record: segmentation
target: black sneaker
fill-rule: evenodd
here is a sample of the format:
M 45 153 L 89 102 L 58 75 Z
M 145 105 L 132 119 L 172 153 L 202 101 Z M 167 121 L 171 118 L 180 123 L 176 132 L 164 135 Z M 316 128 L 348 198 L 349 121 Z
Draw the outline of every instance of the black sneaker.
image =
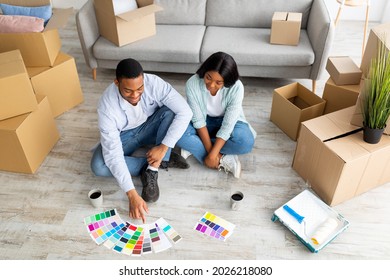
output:
M 159 196 L 159 189 L 157 180 L 158 178 L 158 173 L 159 172 L 148 169 L 146 164 L 141 171 L 141 180 L 143 187 L 143 188 L 141 196 L 144 200 L 146 202 L 155 202 L 158 200 Z
M 187 169 L 191 166 L 187 163 L 186 159 L 179 154 L 172 150 L 171 153 L 169 161 L 162 161 L 160 165 L 160 168 L 168 170 L 168 168 L 169 168 Z

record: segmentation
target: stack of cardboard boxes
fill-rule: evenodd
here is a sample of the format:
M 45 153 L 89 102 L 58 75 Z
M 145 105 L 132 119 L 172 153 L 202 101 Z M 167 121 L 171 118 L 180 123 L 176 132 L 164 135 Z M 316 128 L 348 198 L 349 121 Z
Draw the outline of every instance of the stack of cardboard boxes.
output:
M 42 32 L 28 33 L 0 33 L 0 161 L 0 170 L 27 173 L 35 173 L 38 168 L 59 138 L 59 134 L 54 118 L 84 101 L 74 58 L 61 52 L 61 43 L 58 28 L 64 25 L 73 9 L 54 9 L 52 17 Z M 40 6 L 50 4 L 50 0 L 35 0 L 31 1 L 15 0 L 1 0 L 2 3 L 21 6 Z
M 368 144 L 363 140 L 362 123 L 359 100 L 359 96 L 361 84 L 360 77 L 367 78 L 369 65 L 372 58 L 376 56 L 378 40 L 383 40 L 388 50 L 390 50 L 390 23 L 375 27 L 371 30 L 360 68 L 355 67 L 349 58 L 330 58 L 327 68 L 332 78 L 327 82 L 324 92 L 333 98 L 326 101 L 332 105 L 327 109 L 331 113 L 302 123 L 301 129 L 293 161 L 293 169 L 310 184 L 313 190 L 329 205 L 336 205 L 363 193 L 375 187 L 390 182 L 390 136 L 384 136 L 378 144 Z M 348 86 L 340 84 L 347 83 L 352 83 L 352 81 L 357 84 Z M 340 109 L 349 104 L 355 105 L 344 109 Z M 389 134 L 389 121 L 385 133 Z M 342 69 L 350 69 L 343 73 Z

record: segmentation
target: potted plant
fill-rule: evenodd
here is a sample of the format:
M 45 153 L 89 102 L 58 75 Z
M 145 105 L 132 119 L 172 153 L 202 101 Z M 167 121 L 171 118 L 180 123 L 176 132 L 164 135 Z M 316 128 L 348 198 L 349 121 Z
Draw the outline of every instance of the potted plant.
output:
M 364 141 L 374 144 L 379 142 L 385 128 L 390 115 L 390 53 L 386 48 L 385 44 L 380 40 L 378 38 L 378 48 L 377 55 L 371 61 L 368 77 L 364 79 L 364 86 L 362 92 L 361 106 L 363 118 L 363 133 Z

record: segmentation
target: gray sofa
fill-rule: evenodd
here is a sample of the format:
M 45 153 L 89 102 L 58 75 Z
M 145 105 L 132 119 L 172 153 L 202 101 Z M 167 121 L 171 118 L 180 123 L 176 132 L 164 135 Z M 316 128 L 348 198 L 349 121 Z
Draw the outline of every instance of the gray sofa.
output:
M 131 57 L 141 62 L 145 71 L 185 73 L 194 73 L 202 62 L 213 53 L 219 51 L 227 52 L 234 57 L 238 65 L 240 76 L 282 78 L 311 79 L 315 91 L 315 81 L 319 79 L 324 71 L 325 65 L 330 49 L 334 31 L 334 26 L 324 0 L 169 0 L 154 0 L 155 4 L 162 6 L 164 10 L 156 13 L 156 35 L 127 45 L 122 47 L 118 47 L 99 35 L 93 4 L 93 0 L 89 0 L 77 13 L 76 18 L 77 28 L 86 63 L 92 70 L 93 78 L 96 79 L 96 68 L 116 68 L 118 62 L 122 59 Z M 276 45 L 270 44 L 270 32 L 272 17 L 275 11 L 299 12 L 303 14 L 302 21 L 299 46 Z

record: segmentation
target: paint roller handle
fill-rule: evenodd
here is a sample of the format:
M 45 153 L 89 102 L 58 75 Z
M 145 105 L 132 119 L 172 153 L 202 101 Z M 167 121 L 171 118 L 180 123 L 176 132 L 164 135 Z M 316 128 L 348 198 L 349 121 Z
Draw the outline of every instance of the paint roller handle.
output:
M 284 205 L 283 208 L 285 210 L 292 216 L 301 224 L 304 219 L 304 217 L 300 215 L 287 205 Z

